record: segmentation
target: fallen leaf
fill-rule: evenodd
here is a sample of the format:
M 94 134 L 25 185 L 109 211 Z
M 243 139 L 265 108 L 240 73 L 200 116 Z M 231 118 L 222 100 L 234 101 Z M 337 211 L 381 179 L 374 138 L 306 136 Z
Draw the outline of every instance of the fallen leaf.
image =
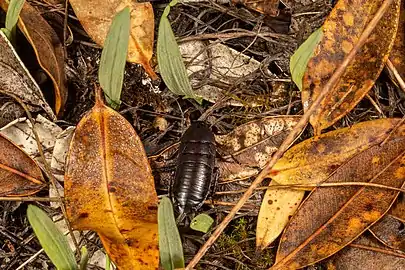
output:
M 154 17 L 152 5 L 148 2 L 144 3 L 140 3 L 130 0 L 115 0 L 109 1 L 87 0 L 71 0 L 70 3 L 74 11 L 80 22 L 90 37 L 99 45 L 103 46 L 113 18 L 117 13 L 127 6 L 130 8 L 131 18 L 131 29 L 128 47 L 128 52 L 127 61 L 141 64 L 152 79 L 156 79 L 157 76 L 150 65 L 150 61 L 153 53 L 154 31 Z
M 272 180 L 271 184 L 310 184 L 319 183 L 323 181 L 341 165 L 354 156 L 373 146 L 382 142 L 396 125 L 400 119 L 382 119 L 380 120 L 370 121 L 357 124 L 349 128 L 345 128 L 326 133 L 306 140 L 290 148 L 274 166 L 269 176 Z M 294 214 L 304 195 L 304 191 L 285 189 L 268 189 L 265 194 L 259 214 L 256 235 L 256 240 L 257 248 L 262 250 L 272 243 L 281 233 L 284 228 L 287 224 L 290 217 Z M 270 199 L 273 203 L 268 203 Z
M 119 114 L 112 109 L 105 106 L 101 98 L 101 90 L 98 88 L 96 103 L 94 107 L 82 118 L 77 127 L 70 145 L 65 176 L 65 198 L 67 214 L 73 228 L 80 230 L 92 230 L 98 233 L 109 256 L 120 269 L 157 269 L 159 264 L 157 212 L 157 198 L 152 173 L 141 142 L 133 127 Z
M 355 107 L 371 88 L 382 70 L 394 43 L 399 17 L 400 0 L 396 0 L 388 9 L 363 47 L 348 67 L 338 83 L 327 95 L 321 104 L 311 116 L 310 121 L 315 130 L 315 134 L 319 134 L 324 129 L 332 125 Z M 323 37 L 315 50 L 314 55 L 309 62 L 303 81 L 302 99 L 304 110 L 308 109 L 310 104 L 315 100 L 333 73 L 357 42 L 364 28 L 373 17 L 383 1 L 379 0 L 368 1 L 362 0 L 339 0 L 329 15 L 322 27 Z
M 368 187 L 342 186 L 338 187 L 329 187 L 315 188 L 301 205 L 288 224 L 281 238 L 276 258 L 276 263 L 271 269 L 297 269 L 313 264 L 334 254 L 349 244 L 383 216 L 390 208 L 398 195 L 398 191 Z M 329 183 L 360 182 L 367 182 L 399 188 L 404 184 L 405 176 L 405 147 L 404 126 L 401 126 L 383 145 L 375 145 L 359 153 L 338 167 L 325 182 Z
M 213 218 L 212 218 L 208 215 L 204 213 L 198 215 L 194 218 L 193 219 L 190 224 L 190 228 L 196 231 L 201 231 L 199 232 L 207 233 L 211 227 L 214 222 Z
M 2 74 L 0 81 L 0 89 L 5 92 L 13 94 L 19 97 L 28 107 L 32 111 L 37 111 L 42 108 L 52 120 L 56 120 L 55 114 L 46 102 L 42 93 L 39 87 L 28 71 L 11 44 L 2 31 L 0 31 L 0 74 Z
M 252 121 L 237 127 L 232 131 L 225 135 L 215 135 L 215 139 L 219 153 L 221 154 L 221 158 L 217 162 L 220 172 L 220 179 L 223 181 L 238 179 L 245 179 L 255 175 L 263 168 L 270 157 L 278 148 L 290 131 L 300 119 L 296 116 L 283 116 L 281 117 L 266 117 L 259 120 Z
M 405 2 L 401 0 L 400 16 L 398 28 L 396 36 L 393 47 L 390 53 L 389 58 L 403 79 L 404 77 L 405 79 Z
M 258 250 L 263 250 L 268 246 L 281 234 L 289 220 L 290 217 L 295 213 L 303 198 L 305 192 L 299 190 L 277 189 L 272 189 L 266 192 L 262 202 L 258 217 L 256 232 L 256 246 Z M 271 181 L 270 185 L 277 185 L 276 181 Z
M 361 236 L 353 243 L 365 247 L 369 247 L 375 250 L 368 250 L 358 247 L 348 246 L 334 256 L 327 260 L 327 270 L 352 270 L 367 269 L 372 270 L 376 269 L 381 270 L 392 270 L 405 269 L 405 258 L 399 256 L 402 254 L 395 255 L 391 253 L 393 251 L 387 249 L 375 240 L 367 236 Z
M 247 91 L 242 91 L 236 95 L 229 93 L 230 87 L 235 85 L 241 78 L 253 73 L 260 69 L 265 73 L 271 74 L 269 70 L 261 66 L 259 61 L 225 45 L 213 42 L 208 45 L 205 41 L 198 40 L 179 43 L 179 48 L 184 60 L 187 64 L 187 72 L 191 80 L 191 84 L 195 93 L 206 100 L 214 103 L 226 97 L 231 99 L 225 103 L 232 106 L 248 106 L 253 107 L 267 105 L 288 98 L 287 91 L 285 88 L 285 83 L 279 82 L 270 83 L 271 93 L 252 93 L 252 88 Z M 201 78 L 215 83 L 206 84 L 201 82 Z M 244 84 L 239 87 L 243 88 Z
M 157 55 L 160 74 L 169 90 L 178 95 L 182 95 L 185 98 L 192 98 L 201 104 L 202 99 L 195 94 L 191 86 L 181 54 L 170 23 L 167 17 L 172 6 L 176 5 L 177 0 L 173 0 L 165 9 L 161 17 L 159 25 L 157 47 Z
M 248 8 L 256 11 L 263 14 L 271 16 L 277 16 L 279 13 L 279 0 L 232 0 L 232 3 L 237 4 L 242 4 L 246 6 Z
M 39 191 L 46 186 L 42 173 L 40 169 L 33 159 L 32 159 L 16 145 L 0 134 L 0 196 L 26 196 L 31 195 Z
M 404 225 L 405 221 L 400 219 L 390 214 L 386 214 L 383 218 L 370 228 L 370 232 L 382 243 L 388 247 L 395 249 L 401 250 L 405 252 L 405 238 Z
M 40 14 L 36 9 L 26 2 L 20 14 L 19 26 L 26 37 L 34 49 L 38 61 L 43 70 L 48 74 L 52 81 L 54 86 L 55 105 L 55 111 L 57 115 L 61 113 L 67 100 L 68 92 L 64 66 L 65 62 L 65 56 L 62 44 L 54 30 Z

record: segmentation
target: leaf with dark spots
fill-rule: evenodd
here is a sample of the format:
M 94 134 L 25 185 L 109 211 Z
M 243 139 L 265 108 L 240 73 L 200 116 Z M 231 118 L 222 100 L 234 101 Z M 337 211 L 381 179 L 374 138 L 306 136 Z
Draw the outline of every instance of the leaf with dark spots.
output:
M 34 194 L 46 186 L 42 173 L 36 162 L 32 159 L 22 150 L 16 145 L 0 134 L 0 196 L 26 196 Z
M 392 63 L 395 67 L 402 78 L 405 78 L 405 2 L 401 0 L 401 6 L 399 23 L 397 32 L 393 47 L 389 56 L 389 58 Z
M 150 167 L 141 142 L 133 127 L 119 114 L 112 109 L 105 106 L 101 99 L 101 93 L 97 90 L 97 98 L 95 106 L 84 116 L 77 126 L 69 150 L 65 176 L 65 197 L 67 214 L 73 228 L 80 230 L 93 230 L 98 233 L 109 256 L 120 269 L 158 269 L 158 256 L 157 197 Z
M 354 156 L 371 147 L 379 144 L 387 137 L 400 119 L 380 119 L 382 120 L 371 121 L 360 123 L 348 128 L 344 128 L 323 134 L 304 141 L 294 146 L 286 152 L 282 158 L 276 163 L 269 175 L 272 180 L 271 185 L 280 184 L 309 184 L 319 183 L 323 181 L 344 163 Z M 289 216 L 293 215 L 301 202 L 305 192 L 300 190 L 278 189 L 273 188 L 266 191 L 259 214 L 256 235 L 256 245 L 258 249 L 262 250 L 272 243 L 281 233 L 289 221 Z M 277 198 L 277 203 L 270 204 L 266 203 L 270 200 L 275 201 Z M 279 207 L 281 211 L 276 210 Z
M 370 228 L 371 233 L 382 243 L 387 246 L 391 248 L 400 250 L 405 252 L 405 239 L 404 220 L 401 220 L 391 214 L 387 214 L 378 222 Z
M 398 195 L 399 191 L 362 186 L 339 186 L 315 188 L 299 208 L 288 224 L 282 236 L 278 250 L 275 264 L 271 269 L 297 269 L 313 264 L 334 254 L 349 244 L 383 216 L 391 207 Z M 325 183 L 368 182 L 398 188 L 403 186 L 405 179 L 405 140 L 405 127 L 401 126 L 384 144 L 377 144 L 357 154 L 343 164 L 326 179 Z
M 260 169 L 264 167 L 270 156 L 274 153 L 285 138 L 298 121 L 300 117 L 292 116 L 283 116 L 281 117 L 266 117 L 259 120 L 251 121 L 235 128 L 233 131 L 225 135 L 216 135 L 215 138 L 219 152 L 222 156 L 217 163 L 220 170 L 220 179 L 223 181 L 248 178 L 258 173 Z
M 393 45 L 398 26 L 400 1 L 395 0 L 376 27 L 366 43 L 350 64 L 337 84 L 327 95 L 321 104 L 311 116 L 310 121 L 315 130 L 315 134 L 319 135 L 322 130 L 332 125 L 355 107 L 371 88 L 381 72 L 384 66 Z M 313 57 L 309 60 L 303 80 L 302 100 L 305 112 L 309 106 L 317 97 L 334 72 L 355 45 L 364 29 L 382 4 L 383 0 L 339 0 L 322 26 L 323 38 L 315 49 Z

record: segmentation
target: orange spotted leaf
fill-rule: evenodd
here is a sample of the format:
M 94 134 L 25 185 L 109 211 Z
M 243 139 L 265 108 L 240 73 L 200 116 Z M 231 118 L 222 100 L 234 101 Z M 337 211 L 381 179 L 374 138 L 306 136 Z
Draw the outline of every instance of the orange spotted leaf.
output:
M 384 66 L 393 45 L 397 30 L 399 15 L 399 0 L 395 0 L 378 24 L 366 43 L 348 67 L 336 86 L 329 92 L 321 104 L 311 116 L 310 121 L 315 130 L 315 134 L 319 134 L 322 130 L 332 125 L 355 107 L 371 88 L 381 72 Z M 383 0 L 339 0 L 322 26 L 323 38 L 315 49 L 315 53 L 309 61 L 303 80 L 302 103 L 306 111 L 310 104 L 318 95 L 334 72 L 355 45 L 364 29 L 382 4 Z
M 398 196 L 399 191 L 362 186 L 339 186 L 337 187 L 329 187 L 315 188 L 301 205 L 288 224 L 281 238 L 275 264 L 271 269 L 298 269 L 316 263 L 334 254 L 348 245 L 382 217 L 390 208 Z M 358 182 L 367 182 L 399 188 L 403 186 L 405 179 L 405 127 L 401 126 L 389 138 L 384 144 L 377 144 L 357 154 L 333 171 L 325 182 L 331 183 Z
M 150 61 L 153 53 L 154 31 L 154 15 L 152 5 L 148 2 L 140 3 L 130 0 L 113 0 L 109 1 L 89 0 L 71 0 L 70 2 L 78 19 L 90 37 L 98 44 L 103 46 L 105 40 L 109 29 L 115 14 L 119 12 L 127 6 L 130 8 L 131 18 L 131 25 L 127 59 L 129 62 L 141 64 L 152 79 L 156 79 L 157 76 L 150 65 Z
M 108 254 L 119 269 L 157 269 L 159 264 L 157 213 L 157 206 L 158 200 L 154 186 L 153 176 L 141 141 L 132 126 L 118 113 L 105 105 L 101 100 L 101 95 L 99 90 L 96 104 L 81 120 L 77 126 L 69 151 L 65 176 L 65 197 L 67 214 L 73 228 L 80 230 L 93 230 L 98 233 Z

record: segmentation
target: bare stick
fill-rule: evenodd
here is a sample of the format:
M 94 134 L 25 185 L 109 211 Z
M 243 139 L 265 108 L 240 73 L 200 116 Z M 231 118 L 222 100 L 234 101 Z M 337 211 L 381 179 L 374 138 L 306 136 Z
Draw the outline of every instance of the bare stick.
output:
M 280 158 L 306 126 L 311 115 L 319 106 L 321 102 L 329 92 L 333 88 L 344 73 L 348 65 L 355 57 L 357 53 L 365 43 L 372 32 L 386 11 L 393 0 L 385 0 L 373 18 L 362 33 L 357 43 L 345 58 L 342 63 L 337 69 L 324 87 L 319 95 L 310 106 L 307 111 L 289 134 L 283 142 L 277 151 L 272 157 L 269 162 L 257 177 L 246 192 L 242 196 L 238 202 L 224 219 L 206 242 L 190 262 L 185 269 L 190 270 L 195 266 L 213 244 L 227 226 L 232 220 L 235 215 L 242 207 L 258 186 L 268 175 L 275 163 Z
M 405 93 L 405 83 L 401 76 L 391 61 L 388 59 L 386 64 L 388 68 L 392 73 L 397 81 L 402 91 L 403 90 Z
M 30 201 L 47 202 L 60 202 L 60 198 L 56 197 L 0 197 L 0 201 L 16 201 L 25 202 Z M 63 199 L 62 197 L 61 199 Z

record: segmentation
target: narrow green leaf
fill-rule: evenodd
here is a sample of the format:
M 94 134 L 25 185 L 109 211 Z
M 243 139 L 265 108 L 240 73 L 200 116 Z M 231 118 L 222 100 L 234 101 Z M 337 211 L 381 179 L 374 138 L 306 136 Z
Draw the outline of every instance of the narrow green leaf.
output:
M 86 247 L 84 245 L 81 249 L 81 257 L 79 265 L 80 265 L 80 270 L 85 270 L 87 269 L 87 265 L 89 257 L 89 255 Z
M 207 233 L 211 227 L 214 222 L 214 220 L 208 215 L 203 213 L 201 214 L 200 214 L 193 219 L 190 225 L 190 228 L 196 231 L 201 231 L 199 232 Z
M 77 270 L 77 264 L 73 253 L 69 246 L 66 238 L 58 229 L 54 223 L 47 215 L 44 211 L 37 207 L 33 205 L 29 205 L 27 211 L 27 216 L 30 223 L 41 245 L 50 259 L 59 270 Z
M 25 0 L 11 0 L 9 4 L 6 16 L 5 27 L 9 32 L 7 33 L 6 34 L 9 39 L 13 45 L 14 45 L 16 33 L 16 27 L 21 10 L 25 2 Z
M 110 270 L 111 266 L 111 262 L 109 257 L 107 253 L 106 255 L 106 265 L 105 270 Z
M 323 32 L 322 28 L 319 28 L 309 36 L 307 40 L 303 43 L 301 45 L 295 52 L 291 57 L 290 62 L 290 70 L 292 79 L 299 89 L 302 90 L 302 82 L 303 76 L 307 67 L 308 62 L 313 55 L 316 47 L 322 38 L 323 36 Z
M 120 100 L 123 82 L 124 72 L 127 54 L 130 31 L 130 9 L 127 7 L 115 15 L 106 38 L 102 52 L 99 70 L 99 81 L 106 97 L 106 101 L 112 108 L 117 109 L 121 102 Z
M 165 9 L 160 20 L 158 33 L 157 48 L 157 55 L 159 70 L 164 82 L 170 91 L 178 95 L 182 95 L 186 98 L 192 98 L 201 104 L 202 98 L 197 96 L 192 89 L 183 60 L 170 23 L 167 17 L 170 11 L 170 7 L 171 7 L 177 4 L 177 0 L 173 0 Z
M 1 28 L 0 30 L 5 34 L 8 40 L 12 39 L 11 38 L 11 33 L 8 29 L 4 28 Z
M 160 256 L 160 260 L 162 265 L 165 270 L 173 270 L 177 268 L 184 268 L 184 259 L 182 245 L 181 240 L 176 224 L 172 204 L 169 198 L 163 197 L 159 203 L 158 212 L 159 243 Z

